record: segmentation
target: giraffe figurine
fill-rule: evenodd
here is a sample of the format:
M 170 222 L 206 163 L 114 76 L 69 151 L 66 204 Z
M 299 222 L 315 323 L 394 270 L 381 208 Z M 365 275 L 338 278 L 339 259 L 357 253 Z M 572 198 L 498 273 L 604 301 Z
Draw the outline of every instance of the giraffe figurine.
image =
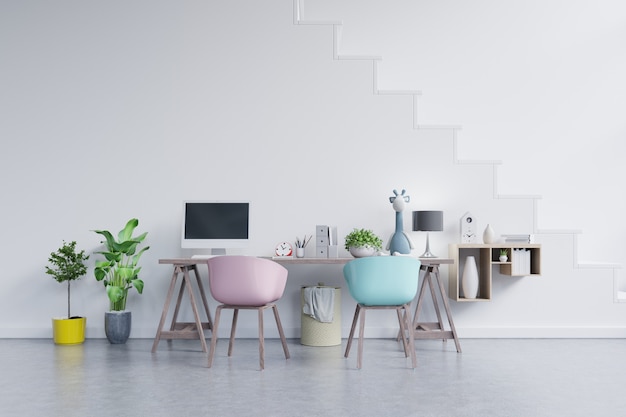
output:
M 398 194 L 397 190 L 393 189 L 394 196 L 388 198 L 390 202 L 391 202 L 396 213 L 395 224 L 395 231 L 388 242 L 387 247 L 391 255 L 402 254 L 410 254 L 414 247 L 412 242 L 408 235 L 403 230 L 403 211 L 406 205 L 410 200 L 409 196 L 405 194 L 406 190 L 403 189 L 400 195 Z

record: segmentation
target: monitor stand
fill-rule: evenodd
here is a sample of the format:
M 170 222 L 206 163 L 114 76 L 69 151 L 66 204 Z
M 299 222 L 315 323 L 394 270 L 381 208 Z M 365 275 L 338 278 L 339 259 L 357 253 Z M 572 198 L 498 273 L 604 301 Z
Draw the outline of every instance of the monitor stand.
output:
M 224 248 L 212 248 L 210 254 L 195 254 L 190 257 L 193 259 L 209 259 L 216 256 L 221 256 L 226 255 L 226 249 Z

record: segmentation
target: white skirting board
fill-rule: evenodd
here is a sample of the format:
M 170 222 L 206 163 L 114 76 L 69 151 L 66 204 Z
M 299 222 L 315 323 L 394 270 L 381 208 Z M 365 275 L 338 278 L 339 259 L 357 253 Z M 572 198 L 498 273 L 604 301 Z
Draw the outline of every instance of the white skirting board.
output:
M 576 327 L 572 326 L 568 327 L 479 327 L 465 328 L 456 326 L 457 333 L 460 339 L 469 338 L 490 338 L 497 339 L 518 338 L 522 339 L 543 338 L 547 339 L 554 338 L 626 338 L 626 327 L 600 327 Z M 42 338 L 52 338 L 52 326 L 44 328 L 0 328 L 0 339 L 21 338 L 29 339 Z M 394 338 L 397 334 L 397 328 L 365 327 L 365 338 Z M 132 327 L 130 338 L 153 339 L 156 333 L 156 328 L 138 328 Z M 237 327 L 237 338 L 258 338 L 258 329 L 254 327 Z M 87 327 L 86 338 L 96 339 L 105 338 L 104 327 L 92 328 Z M 265 335 L 267 339 L 279 338 L 272 317 L 272 321 L 266 320 Z M 301 334 L 300 328 L 284 328 L 287 339 L 300 338 Z M 346 339 L 350 329 L 344 325 L 342 329 L 342 338 Z M 227 327 L 224 334 L 220 328 L 220 338 L 228 338 Z M 205 335 L 210 339 L 210 331 Z M 419 341 L 423 343 L 428 341 Z

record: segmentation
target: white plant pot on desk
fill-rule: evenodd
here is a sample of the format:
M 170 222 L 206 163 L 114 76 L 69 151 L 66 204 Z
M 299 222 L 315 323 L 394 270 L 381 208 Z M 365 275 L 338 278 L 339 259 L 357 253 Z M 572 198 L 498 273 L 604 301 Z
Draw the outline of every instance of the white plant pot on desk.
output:
M 376 248 L 375 248 L 368 246 L 364 246 L 360 247 L 350 247 L 349 250 L 352 256 L 356 258 L 374 256 L 377 252 Z

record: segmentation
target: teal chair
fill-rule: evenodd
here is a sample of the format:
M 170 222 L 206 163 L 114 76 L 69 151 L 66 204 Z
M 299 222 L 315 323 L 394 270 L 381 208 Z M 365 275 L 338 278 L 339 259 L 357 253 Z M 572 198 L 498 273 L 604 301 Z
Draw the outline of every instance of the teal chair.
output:
M 410 304 L 415 297 L 417 290 L 421 263 L 418 259 L 404 256 L 376 256 L 355 259 L 344 265 L 343 274 L 351 295 L 357 303 L 344 357 L 348 358 L 357 322 L 360 321 L 357 363 L 357 368 L 361 369 L 365 321 L 365 311 L 371 309 L 396 309 L 401 335 L 408 335 L 408 337 L 402 337 L 405 357 L 411 356 L 413 368 L 417 367 L 414 343 L 413 325 L 408 324 L 410 315 Z

